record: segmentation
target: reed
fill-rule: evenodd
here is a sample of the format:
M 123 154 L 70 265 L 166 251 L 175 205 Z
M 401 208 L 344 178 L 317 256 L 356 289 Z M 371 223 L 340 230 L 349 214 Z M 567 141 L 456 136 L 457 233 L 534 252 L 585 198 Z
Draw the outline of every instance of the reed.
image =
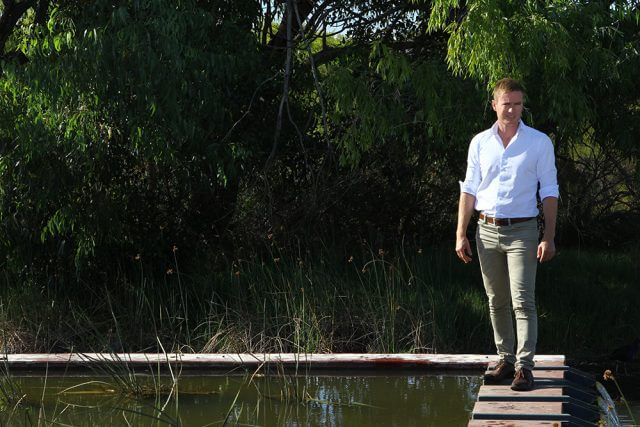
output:
M 11 423 L 14 418 L 23 414 L 26 419 L 31 420 L 30 414 L 27 410 L 26 412 L 24 403 L 25 395 L 18 384 L 10 374 L 7 364 L 3 364 L 0 368 L 0 413 L 2 416 L 0 420 L 7 423 Z
M 465 266 L 456 259 L 451 248 L 396 248 L 391 250 L 364 245 L 351 251 L 325 248 L 316 252 L 281 251 L 229 260 L 226 268 L 217 271 L 178 267 L 179 251 L 174 251 L 175 263 L 170 274 L 155 275 L 138 259 L 135 270 L 115 269 L 115 283 L 98 285 L 80 282 L 51 288 L 44 293 L 33 283 L 7 283 L 0 292 L 0 323 L 12 336 L 3 340 L 10 352 L 68 351 L 123 352 L 158 351 L 161 345 L 168 352 L 392 352 L 493 353 L 494 349 L 485 295 L 477 261 Z M 554 260 L 539 267 L 537 286 L 539 319 L 539 352 L 564 353 L 572 357 L 589 357 L 606 354 L 619 343 L 639 334 L 640 314 L 632 302 L 640 300 L 640 289 L 633 285 L 640 272 L 636 261 L 638 250 L 615 254 L 565 250 Z

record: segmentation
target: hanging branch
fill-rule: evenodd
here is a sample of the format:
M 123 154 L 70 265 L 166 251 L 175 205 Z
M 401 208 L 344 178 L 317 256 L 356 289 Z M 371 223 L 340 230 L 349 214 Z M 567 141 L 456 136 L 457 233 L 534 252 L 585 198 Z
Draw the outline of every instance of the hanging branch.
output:
M 264 173 L 268 170 L 272 163 L 275 157 L 282 127 L 283 112 L 285 104 L 288 104 L 288 96 L 291 71 L 291 64 L 293 43 L 292 34 L 292 17 L 290 11 L 292 7 L 292 0 L 287 0 L 287 11 L 285 12 L 287 19 L 287 23 L 286 27 L 287 37 L 285 67 L 285 70 L 282 95 L 279 107 L 273 144 L 270 154 L 264 166 Z
M 326 108 L 318 75 L 316 66 L 310 44 L 307 44 L 307 51 L 309 55 L 309 59 L 311 67 L 312 75 L 314 79 L 314 83 L 317 91 L 321 107 L 321 111 L 323 124 L 324 134 L 324 138 L 327 144 L 328 149 L 330 145 L 328 138 L 328 132 L 327 115 Z M 299 27 L 302 28 L 302 19 L 299 13 L 298 9 L 296 5 L 294 5 L 295 12 Z M 326 37 L 323 37 L 323 44 L 327 43 L 326 42 Z M 323 5 L 327 3 L 327 0 Z
M 262 45 L 267 45 L 267 35 L 271 33 L 271 28 L 273 20 L 273 17 L 271 9 L 271 1 L 267 0 L 266 4 L 266 8 L 263 27 L 262 32 L 262 38 L 261 36 Z

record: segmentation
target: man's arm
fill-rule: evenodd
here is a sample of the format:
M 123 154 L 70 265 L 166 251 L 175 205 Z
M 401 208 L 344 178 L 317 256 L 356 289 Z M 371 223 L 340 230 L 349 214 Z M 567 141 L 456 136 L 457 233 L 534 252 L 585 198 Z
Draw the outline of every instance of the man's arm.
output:
M 466 234 L 468 225 L 474 210 L 475 200 L 477 199 L 473 195 L 463 192 L 461 192 L 459 203 L 458 218 L 458 223 L 456 233 L 456 246 L 455 251 L 459 258 L 465 263 L 467 263 L 471 261 L 472 252 L 470 244 Z
M 556 252 L 554 240 L 555 238 L 556 222 L 558 206 L 558 199 L 555 197 L 546 197 L 543 201 L 544 225 L 544 232 L 543 237 L 537 249 L 537 257 L 541 263 L 552 259 Z

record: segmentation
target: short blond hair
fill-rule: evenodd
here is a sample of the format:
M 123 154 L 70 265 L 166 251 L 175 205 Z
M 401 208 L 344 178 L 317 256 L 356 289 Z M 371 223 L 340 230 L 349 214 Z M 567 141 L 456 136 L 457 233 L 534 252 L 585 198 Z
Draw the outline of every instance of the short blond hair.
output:
M 495 83 L 493 93 L 494 97 L 501 92 L 505 92 L 505 93 L 518 91 L 525 95 L 525 91 L 523 85 L 518 81 L 514 79 L 510 78 L 504 78 Z

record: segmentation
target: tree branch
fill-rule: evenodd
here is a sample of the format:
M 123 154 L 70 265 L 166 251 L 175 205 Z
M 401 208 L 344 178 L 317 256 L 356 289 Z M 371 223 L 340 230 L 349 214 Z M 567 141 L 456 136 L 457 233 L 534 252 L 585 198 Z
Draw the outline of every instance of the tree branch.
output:
M 4 0 L 4 10 L 2 15 L 0 18 L 0 56 L 5 58 L 5 46 L 6 42 L 13 31 L 18 21 L 28 9 L 34 6 L 34 0 L 25 0 L 16 4 L 14 0 Z
M 280 48 L 288 48 L 288 44 L 289 22 L 291 21 L 291 34 L 299 32 L 301 26 L 297 20 L 294 21 L 290 19 L 290 14 L 293 13 L 293 8 L 287 7 L 282 18 L 282 22 L 287 22 L 287 25 L 279 25 L 278 30 L 269 43 L 269 47 Z M 304 22 L 314 6 L 314 0 L 294 0 L 301 18 L 301 22 Z
M 416 49 L 428 49 L 437 48 L 441 41 L 446 47 L 446 38 L 440 36 L 447 36 L 440 32 L 434 32 L 416 39 L 403 41 L 385 43 L 389 48 L 400 51 L 404 51 Z M 313 63 L 317 66 L 330 62 L 338 57 L 349 53 L 357 49 L 364 47 L 370 48 L 371 44 L 367 44 L 357 45 L 355 44 L 338 47 L 333 47 L 329 46 L 313 55 L 309 58 L 308 62 Z
M 293 21 L 292 17 L 293 9 L 292 4 L 293 0 L 287 0 L 287 9 L 285 13 L 287 18 L 286 33 L 286 48 L 285 71 L 282 95 L 276 123 L 276 129 L 272 149 L 264 167 L 264 172 L 266 172 L 270 167 L 275 157 L 276 153 L 282 126 L 283 111 L 285 104 L 288 106 L 288 98 L 291 70 L 293 43 Z

